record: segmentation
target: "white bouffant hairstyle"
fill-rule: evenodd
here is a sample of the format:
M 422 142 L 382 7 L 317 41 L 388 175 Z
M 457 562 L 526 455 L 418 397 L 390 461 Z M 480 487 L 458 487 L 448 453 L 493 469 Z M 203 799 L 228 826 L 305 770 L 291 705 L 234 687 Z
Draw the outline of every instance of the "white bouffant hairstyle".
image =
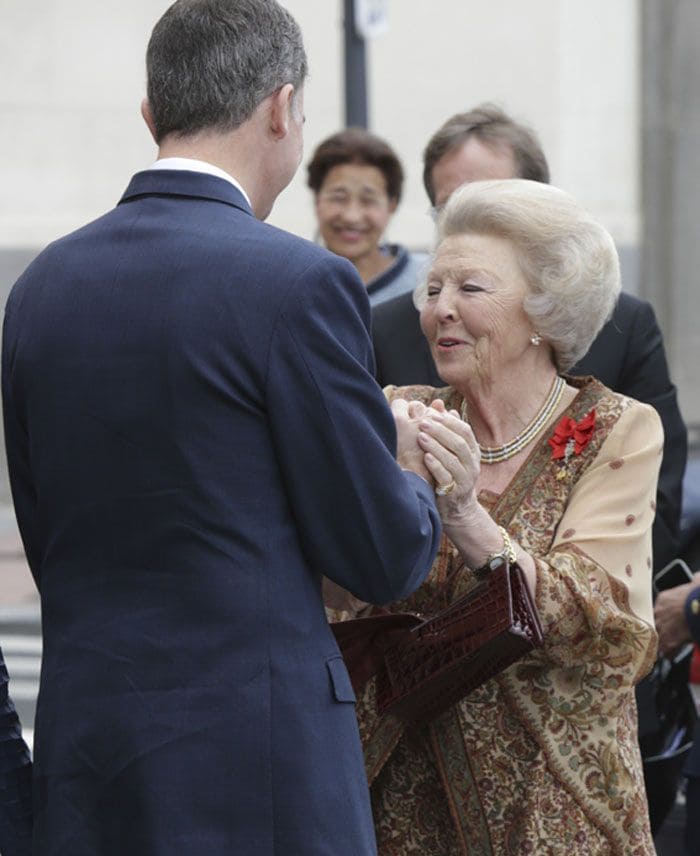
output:
M 524 300 L 523 307 L 534 328 L 552 348 L 555 363 L 559 372 L 569 371 L 587 351 L 602 327 L 612 314 L 621 286 L 618 255 L 612 238 L 605 228 L 598 223 L 568 194 L 550 185 L 521 179 L 466 183 L 451 195 L 438 220 L 438 244 L 445 238 L 471 233 L 495 235 L 511 240 L 515 246 L 521 269 L 532 291 Z M 424 282 L 415 290 L 414 301 L 418 309 L 424 306 L 427 290 Z

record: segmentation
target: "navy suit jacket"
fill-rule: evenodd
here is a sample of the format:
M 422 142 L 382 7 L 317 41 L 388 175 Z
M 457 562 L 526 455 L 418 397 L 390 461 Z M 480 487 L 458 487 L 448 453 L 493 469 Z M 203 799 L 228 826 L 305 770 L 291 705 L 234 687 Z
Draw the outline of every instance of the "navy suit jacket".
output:
M 603 327 L 587 353 L 570 373 L 576 375 L 593 375 L 610 389 L 654 406 L 660 415 L 665 433 L 664 452 L 657 490 L 657 510 L 653 530 L 654 568 L 660 569 L 677 556 L 679 551 L 679 528 L 683 478 L 687 455 L 687 432 L 678 405 L 676 389 L 670 378 L 662 337 L 653 309 L 649 303 L 624 292 L 619 297 L 613 316 Z M 410 294 L 406 294 L 374 307 L 372 315 L 373 338 L 377 367 L 377 378 L 380 385 L 426 384 L 439 387 L 444 385 L 437 373 Z
M 241 194 L 225 180 L 204 174 L 163 170 L 138 173 L 115 210 L 47 248 L 17 282 L 7 303 L 3 357 L 4 416 L 13 498 L 29 562 L 41 595 L 44 650 L 35 732 L 35 851 L 38 856 L 264 856 L 362 856 L 376 852 L 351 683 L 323 610 L 320 585 L 322 573 L 364 600 L 382 604 L 405 596 L 423 581 L 436 551 L 441 531 L 431 490 L 423 480 L 395 465 L 395 423 L 373 374 L 369 301 L 353 266 L 320 248 L 256 220 Z

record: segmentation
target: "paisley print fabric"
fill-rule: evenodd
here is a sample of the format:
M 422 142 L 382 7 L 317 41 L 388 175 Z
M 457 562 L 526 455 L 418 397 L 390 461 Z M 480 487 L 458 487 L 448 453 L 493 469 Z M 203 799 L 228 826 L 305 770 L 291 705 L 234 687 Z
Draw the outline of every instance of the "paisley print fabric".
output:
M 650 574 L 653 504 L 663 439 L 659 419 L 653 409 L 613 393 L 592 379 L 567 379 L 580 390 L 566 413 L 578 421 L 595 406 L 597 425 L 585 450 L 565 462 L 553 460 L 547 432 L 501 496 L 483 492 L 479 499 L 499 524 L 537 560 L 537 605 L 545 635 L 545 645 L 487 683 L 422 730 L 406 727 L 393 717 L 377 717 L 373 681 L 359 700 L 358 712 L 381 856 L 458 856 L 563 856 L 579 852 L 594 856 L 651 856 L 655 852 L 650 834 L 640 756 L 637 747 L 634 684 L 651 668 L 657 641 L 652 622 Z M 392 609 L 418 611 L 447 605 L 473 584 L 472 575 L 451 543 L 444 539 L 434 566 L 422 589 Z M 444 399 L 448 407 L 463 411 L 463 402 L 454 390 L 410 387 L 387 389 L 388 398 Z

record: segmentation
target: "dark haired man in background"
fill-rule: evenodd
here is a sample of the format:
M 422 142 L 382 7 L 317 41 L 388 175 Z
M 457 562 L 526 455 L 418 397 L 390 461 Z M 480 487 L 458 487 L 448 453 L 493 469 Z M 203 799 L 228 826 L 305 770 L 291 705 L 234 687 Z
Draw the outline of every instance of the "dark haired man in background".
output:
M 388 602 L 405 596 L 423 581 L 437 548 L 441 528 L 427 481 L 397 466 L 395 420 L 374 380 L 367 293 L 352 264 L 262 222 L 301 161 L 306 57 L 298 25 L 276 0 L 178 0 L 156 24 L 148 46 L 148 97 L 142 111 L 160 150 L 156 165 L 135 175 L 116 209 L 46 249 L 21 277 L 8 300 L 5 325 L 3 387 L 9 471 L 20 530 L 42 603 L 44 650 L 35 732 L 35 856 L 322 856 L 371 856 L 376 848 L 349 676 L 326 620 L 321 595 L 322 573 L 367 602 Z M 401 466 L 424 472 L 413 426 L 398 413 Z

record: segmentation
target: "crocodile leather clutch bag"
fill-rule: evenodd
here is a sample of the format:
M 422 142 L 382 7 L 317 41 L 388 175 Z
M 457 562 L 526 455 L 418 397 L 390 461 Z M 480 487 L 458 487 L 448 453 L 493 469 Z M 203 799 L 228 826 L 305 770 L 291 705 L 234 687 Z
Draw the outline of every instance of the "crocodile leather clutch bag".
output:
M 331 625 L 344 656 L 356 691 L 360 690 L 371 676 L 377 675 L 377 703 L 379 714 L 392 713 L 405 720 L 420 724 L 432 720 L 476 688 L 512 664 L 533 648 L 542 645 L 542 632 L 538 616 L 522 571 L 518 565 L 502 560 L 496 567 L 482 576 L 477 585 L 462 598 L 429 618 L 405 613 L 372 616 Z

